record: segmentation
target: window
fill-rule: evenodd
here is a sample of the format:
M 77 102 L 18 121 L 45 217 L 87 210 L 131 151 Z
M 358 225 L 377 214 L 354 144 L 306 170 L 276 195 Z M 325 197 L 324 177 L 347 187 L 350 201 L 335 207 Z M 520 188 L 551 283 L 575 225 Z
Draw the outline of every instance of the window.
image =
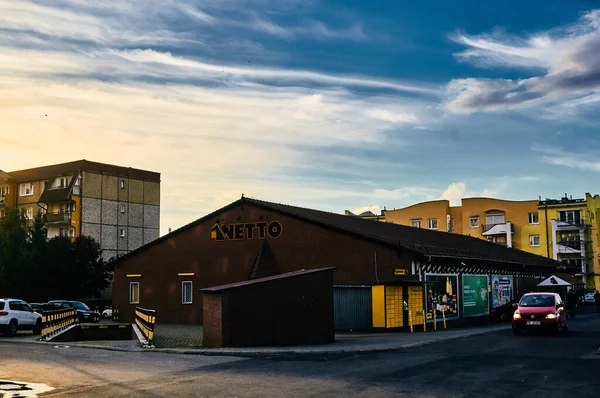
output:
M 139 304 L 139 282 L 131 282 L 130 285 L 130 304 Z
M 120 188 L 123 189 L 125 188 L 125 180 L 120 180 Z
M 563 222 L 574 224 L 580 224 L 581 222 L 581 210 L 573 210 L 569 211 L 558 211 L 559 219 L 562 223 Z
M 123 204 L 121 204 L 120 207 L 120 211 L 121 213 L 125 213 L 126 211 L 126 206 Z
M 27 208 L 26 211 L 26 218 L 29 219 L 33 219 L 33 208 Z
M 479 217 L 477 216 L 473 216 L 469 218 L 470 223 L 470 227 L 473 228 L 478 228 L 479 226 Z
M 2 196 L 6 196 L 10 194 L 10 187 L 6 186 L 2 187 L 0 187 L 0 197 Z
M 530 246 L 532 247 L 536 247 L 540 246 L 540 235 L 531 235 L 529 236 L 530 242 Z
M 531 224 L 539 224 L 539 213 L 537 212 L 533 212 L 528 214 L 528 223 Z
M 436 219 L 429 219 L 428 221 L 428 225 L 429 229 L 438 229 L 438 220 Z
M 421 219 L 412 219 L 410 222 L 411 227 L 421 228 Z
M 0 219 L 5 217 L 6 215 L 5 209 L 0 209 Z
M 182 284 L 182 304 L 191 304 L 192 302 L 192 281 L 183 281 Z
M 70 227 L 68 228 L 60 228 L 59 231 L 59 235 L 65 237 L 69 237 L 73 238 L 75 234 L 74 232 L 74 228 Z
M 123 238 L 126 236 L 126 230 L 124 229 L 120 229 L 120 237 Z
M 489 225 L 504 224 L 505 222 L 505 218 L 504 214 L 490 214 L 486 216 L 486 224 Z
M 34 187 L 33 183 L 26 183 L 24 184 L 20 184 L 20 196 L 30 196 L 34 194 Z

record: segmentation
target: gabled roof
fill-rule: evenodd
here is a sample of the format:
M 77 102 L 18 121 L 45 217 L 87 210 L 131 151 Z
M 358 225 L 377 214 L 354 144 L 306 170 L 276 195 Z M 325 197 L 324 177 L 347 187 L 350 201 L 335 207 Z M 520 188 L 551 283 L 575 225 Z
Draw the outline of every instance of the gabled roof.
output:
M 248 204 L 279 213 L 327 228 L 390 246 L 415 255 L 462 260 L 485 261 L 523 265 L 556 267 L 564 264 L 551 259 L 476 238 L 463 235 L 418 228 L 383 222 L 373 222 L 372 220 L 316 210 L 263 201 L 251 198 L 244 197 L 224 207 L 118 258 L 113 262 L 119 262 L 132 256 L 141 251 L 146 249 L 215 217 L 219 214 L 242 204 Z
M 0 182 L 4 182 L 13 181 L 14 179 L 14 177 L 7 173 L 1 170 L 0 171 Z
M 555 273 L 549 277 L 538 284 L 538 286 L 565 286 L 578 285 L 582 285 L 585 283 L 581 279 L 564 273 Z
M 251 285 L 277 280 L 285 279 L 315 273 L 326 271 L 335 270 L 337 267 L 327 267 L 329 268 L 310 269 L 306 270 L 306 269 L 286 273 L 272 276 L 249 280 L 234 283 L 223 285 L 200 289 L 200 291 L 205 292 L 217 292 Z

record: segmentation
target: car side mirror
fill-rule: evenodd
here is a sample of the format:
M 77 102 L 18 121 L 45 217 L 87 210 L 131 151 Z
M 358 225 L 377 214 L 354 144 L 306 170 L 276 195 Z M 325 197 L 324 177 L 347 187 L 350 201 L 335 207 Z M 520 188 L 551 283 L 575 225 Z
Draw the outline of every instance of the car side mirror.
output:
M 518 308 L 518 303 L 513 303 L 512 306 L 514 308 Z
M 558 304 L 557 306 L 556 304 L 556 309 L 559 309 L 564 308 L 564 304 Z

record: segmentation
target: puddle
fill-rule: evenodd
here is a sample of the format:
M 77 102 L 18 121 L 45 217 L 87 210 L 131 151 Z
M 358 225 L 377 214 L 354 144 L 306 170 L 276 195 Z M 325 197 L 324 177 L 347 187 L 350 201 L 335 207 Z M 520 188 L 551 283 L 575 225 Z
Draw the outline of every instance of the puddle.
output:
M 46 393 L 55 389 L 44 384 L 36 383 L 29 383 L 25 382 L 4 380 L 0 380 L 0 397 L 5 398 L 33 398 L 38 397 L 38 394 Z

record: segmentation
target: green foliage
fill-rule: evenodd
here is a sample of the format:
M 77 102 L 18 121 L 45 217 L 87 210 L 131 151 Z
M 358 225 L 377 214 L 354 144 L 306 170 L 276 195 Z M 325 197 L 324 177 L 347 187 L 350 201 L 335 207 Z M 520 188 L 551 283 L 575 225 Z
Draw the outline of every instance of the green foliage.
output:
M 0 297 L 17 297 L 33 302 L 47 301 L 53 299 L 66 299 L 81 300 L 92 297 L 99 297 L 100 291 L 108 287 L 113 270 L 102 258 L 99 244 L 91 237 L 81 237 L 74 239 L 66 237 L 57 237 L 47 240 L 47 231 L 44 226 L 43 215 L 38 213 L 29 224 L 24 215 L 15 209 L 9 209 L 4 219 L 0 220 Z

